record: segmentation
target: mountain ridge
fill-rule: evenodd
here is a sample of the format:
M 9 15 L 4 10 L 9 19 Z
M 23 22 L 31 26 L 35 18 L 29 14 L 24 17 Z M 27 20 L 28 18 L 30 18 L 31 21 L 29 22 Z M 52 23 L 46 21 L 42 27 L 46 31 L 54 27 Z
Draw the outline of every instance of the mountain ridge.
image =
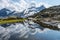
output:
M 22 17 L 22 18 L 30 16 L 35 14 L 36 13 L 37 13 L 42 10 L 46 8 L 42 5 L 43 6 L 37 7 L 30 7 L 26 9 L 21 12 L 18 12 L 14 10 L 14 11 L 9 10 L 11 9 L 6 8 L 2 8 L 0 11 L 0 18 L 2 18 L 12 16 Z

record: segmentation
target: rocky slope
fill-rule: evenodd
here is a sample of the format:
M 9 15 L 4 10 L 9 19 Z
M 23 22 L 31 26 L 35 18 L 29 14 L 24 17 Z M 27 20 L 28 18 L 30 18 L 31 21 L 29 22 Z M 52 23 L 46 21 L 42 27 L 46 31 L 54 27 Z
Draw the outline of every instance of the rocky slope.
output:
M 59 20 L 60 20 L 59 17 L 60 19 L 60 4 L 59 6 L 55 6 L 48 8 L 45 9 L 36 14 L 32 16 L 29 16 L 35 18 L 39 18 L 46 19 L 44 18 L 48 19 Z
M 60 30 L 59 26 L 60 28 L 60 26 L 57 25 L 60 25 L 60 4 L 59 6 L 55 6 L 48 8 L 45 9 L 34 15 L 29 17 L 29 18 L 36 19 L 32 21 L 35 21 L 33 22 L 40 24 L 42 27 L 51 29 L 56 30 Z

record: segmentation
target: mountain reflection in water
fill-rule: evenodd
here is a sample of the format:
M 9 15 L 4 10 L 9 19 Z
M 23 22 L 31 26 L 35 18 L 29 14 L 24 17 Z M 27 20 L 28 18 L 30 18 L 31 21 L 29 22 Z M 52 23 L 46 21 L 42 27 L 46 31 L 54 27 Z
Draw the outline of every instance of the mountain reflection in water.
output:
M 23 23 L 18 23 L 12 24 L 9 26 L 5 28 L 1 26 L 0 27 L 0 40 L 60 40 L 60 32 L 58 31 L 52 30 L 45 28 L 43 29 L 45 30 L 42 30 L 43 28 L 37 24 L 31 21 L 26 21 Z

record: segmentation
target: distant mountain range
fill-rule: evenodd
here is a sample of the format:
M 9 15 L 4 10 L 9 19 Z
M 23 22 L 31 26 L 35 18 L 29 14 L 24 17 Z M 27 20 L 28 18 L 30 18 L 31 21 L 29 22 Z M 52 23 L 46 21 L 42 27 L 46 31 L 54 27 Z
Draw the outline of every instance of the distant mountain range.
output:
M 21 12 L 12 11 L 6 8 L 1 9 L 0 12 L 0 18 L 9 17 L 7 16 L 12 16 L 23 17 L 27 17 L 39 12 L 44 9 L 46 8 L 42 5 L 43 6 L 37 7 L 30 7 L 26 9 Z

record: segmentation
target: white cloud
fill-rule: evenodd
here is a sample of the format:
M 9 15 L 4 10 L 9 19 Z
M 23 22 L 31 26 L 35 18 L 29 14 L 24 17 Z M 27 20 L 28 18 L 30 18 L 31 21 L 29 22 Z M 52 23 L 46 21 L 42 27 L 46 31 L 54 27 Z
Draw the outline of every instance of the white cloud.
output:
M 27 3 L 23 0 L 18 1 L 20 2 L 14 2 L 11 0 L 4 0 L 0 1 L 0 9 L 5 8 L 13 9 L 17 11 L 21 11 L 25 9 L 26 7 L 27 9 Z
M 7 8 L 13 10 L 20 11 L 18 12 L 22 11 L 30 6 L 29 4 L 31 3 L 28 3 L 24 0 L 19 0 L 19 2 L 15 2 L 11 0 L 1 0 L 0 3 L 0 9 L 5 8 Z M 43 5 L 47 8 L 51 6 L 51 5 L 48 4 L 43 2 L 37 3 L 35 1 L 36 6 L 38 7 L 42 5 Z
M 36 4 L 37 7 L 43 5 L 47 8 L 51 7 L 52 5 L 49 4 L 44 2 L 41 2 Z

